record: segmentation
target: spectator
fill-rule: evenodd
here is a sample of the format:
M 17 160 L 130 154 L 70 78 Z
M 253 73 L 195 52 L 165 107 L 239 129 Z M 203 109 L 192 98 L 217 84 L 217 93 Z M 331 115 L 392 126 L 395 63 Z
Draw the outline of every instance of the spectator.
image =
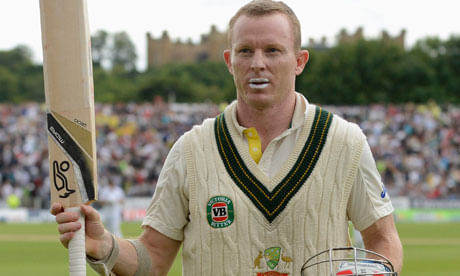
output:
M 341 106 L 331 106 L 327 108 L 348 120 L 359 124 L 367 136 L 380 172 L 391 196 L 407 196 L 424 199 L 460 199 L 460 107 L 450 105 L 441 107 L 432 102 L 423 105 L 407 104 L 403 105 Z M 157 178 L 169 149 L 180 135 L 205 118 L 213 116 L 219 112 L 219 106 L 210 104 L 169 104 L 157 99 L 154 103 L 142 103 L 96 104 L 97 125 L 98 173 L 102 176 L 118 175 L 124 191 L 130 196 L 151 196 L 154 191 Z M 49 196 L 47 139 L 44 106 L 36 103 L 28 103 L 20 105 L 0 104 L 0 199 L 5 200 L 9 194 L 5 192 L 14 187 L 23 204 L 29 207 L 48 208 Z

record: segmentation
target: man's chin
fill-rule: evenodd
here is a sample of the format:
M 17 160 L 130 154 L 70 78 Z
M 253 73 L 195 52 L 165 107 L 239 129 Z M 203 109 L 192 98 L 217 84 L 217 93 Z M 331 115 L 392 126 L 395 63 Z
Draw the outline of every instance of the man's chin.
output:
M 274 103 L 274 100 L 272 95 L 265 94 L 261 93 L 256 93 L 258 94 L 253 94 L 248 97 L 246 103 L 252 107 L 258 109 L 263 109 L 271 107 Z

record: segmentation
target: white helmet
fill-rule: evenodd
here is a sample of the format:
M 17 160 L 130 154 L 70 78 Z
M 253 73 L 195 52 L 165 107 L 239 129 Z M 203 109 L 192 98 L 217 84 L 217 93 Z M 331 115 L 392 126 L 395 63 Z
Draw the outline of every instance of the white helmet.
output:
M 301 276 L 369 276 L 397 276 L 397 272 L 395 272 L 392 264 L 385 256 L 369 250 L 352 247 L 344 247 L 342 248 L 332 248 L 321 252 L 309 258 L 302 267 L 301 272 Z

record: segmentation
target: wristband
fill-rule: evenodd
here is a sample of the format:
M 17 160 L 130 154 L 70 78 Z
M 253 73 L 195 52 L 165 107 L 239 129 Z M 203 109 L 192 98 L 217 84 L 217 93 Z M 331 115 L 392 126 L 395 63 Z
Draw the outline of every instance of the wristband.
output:
M 148 251 L 144 244 L 139 240 L 137 239 L 135 240 L 128 240 L 134 247 L 136 251 L 137 255 L 137 268 L 136 272 L 133 276 L 148 276 L 150 273 L 152 264 L 152 260 Z
M 112 246 L 111 250 L 107 256 L 104 259 L 100 260 L 95 259 L 87 255 L 87 261 L 91 268 L 95 271 L 100 275 L 105 276 L 110 276 L 115 275 L 115 274 L 111 272 L 115 264 L 119 254 L 119 246 L 117 241 L 113 234 L 111 235 L 112 239 Z

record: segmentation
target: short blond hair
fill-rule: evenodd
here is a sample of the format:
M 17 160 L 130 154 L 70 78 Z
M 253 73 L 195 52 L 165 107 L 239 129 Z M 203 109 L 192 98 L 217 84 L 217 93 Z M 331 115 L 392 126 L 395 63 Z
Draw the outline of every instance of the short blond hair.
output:
M 232 44 L 232 40 L 233 28 L 238 18 L 244 15 L 251 17 L 270 15 L 276 13 L 280 13 L 286 15 L 291 24 L 293 30 L 294 40 L 294 46 L 295 50 L 301 50 L 301 38 L 300 23 L 297 17 L 293 11 L 289 6 L 284 3 L 280 1 L 264 0 L 254 0 L 239 9 L 237 13 L 233 16 L 229 22 L 228 32 L 227 37 L 228 42 L 228 46 L 231 50 Z

